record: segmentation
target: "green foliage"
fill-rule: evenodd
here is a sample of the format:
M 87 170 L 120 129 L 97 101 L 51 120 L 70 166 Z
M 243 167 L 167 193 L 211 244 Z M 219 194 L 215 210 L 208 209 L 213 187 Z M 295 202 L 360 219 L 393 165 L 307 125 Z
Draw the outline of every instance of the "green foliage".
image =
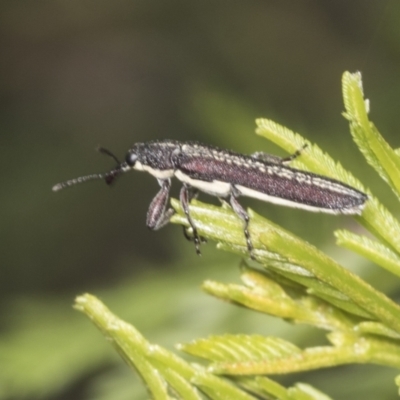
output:
M 251 399 L 255 397 L 273 399 L 328 399 L 325 395 L 307 385 L 299 384 L 289 389 L 261 375 L 289 373 L 355 363 L 369 363 L 400 368 L 400 307 L 386 296 L 313 246 L 250 210 L 250 228 L 257 265 L 242 265 L 241 277 L 243 284 L 227 284 L 211 281 L 204 282 L 203 289 L 217 298 L 298 324 L 305 324 L 328 331 L 328 345 L 302 349 L 290 342 L 277 337 L 223 334 L 178 345 L 179 350 L 208 361 L 206 365 L 193 364 L 158 346 L 150 343 L 133 327 L 117 318 L 97 299 L 89 295 L 77 297 L 76 308 L 88 315 L 130 366 L 138 371 L 154 399 L 174 398 L 199 399 L 202 393 L 212 399 Z M 292 153 L 307 143 L 307 147 L 294 162 L 294 166 L 338 179 L 369 194 L 369 199 L 362 215 L 355 218 L 375 236 L 375 240 L 342 230 L 337 232 L 338 244 L 355 251 L 399 276 L 400 258 L 400 224 L 359 181 L 315 145 L 309 143 L 299 135 L 269 120 L 259 118 L 257 132 Z M 377 129 L 368 118 L 368 103 L 363 96 L 360 73 L 352 74 L 346 72 L 343 77 L 343 92 L 347 118 L 354 139 L 367 160 L 400 198 L 400 158 L 382 138 Z M 192 201 L 191 214 L 202 237 L 217 241 L 219 248 L 247 256 L 247 250 L 240 221 L 227 206 L 219 207 Z M 187 221 L 178 201 L 172 200 L 176 213 L 172 222 L 187 226 Z M 229 378 L 220 378 L 221 373 Z
M 128 364 L 140 374 L 153 398 L 157 399 L 174 399 L 179 398 L 193 400 L 204 398 L 199 392 L 205 393 L 211 399 L 219 400 L 228 399 L 248 400 L 257 399 L 252 394 L 262 398 L 272 398 L 286 400 L 294 399 L 303 400 L 328 400 L 329 398 L 310 386 L 303 384 L 299 384 L 292 388 L 287 389 L 270 379 L 261 377 L 251 379 L 238 377 L 230 381 L 219 377 L 205 367 L 187 362 L 161 347 L 150 343 L 132 326 L 118 318 L 107 309 L 102 302 L 93 296 L 86 294 L 77 298 L 75 308 L 87 315 Z M 190 345 L 180 346 L 183 350 L 207 359 L 230 360 L 238 360 L 249 357 L 255 360 L 264 359 L 269 356 L 276 359 L 301 351 L 295 346 L 281 339 L 271 338 L 226 335 L 206 340 L 202 340 Z
M 203 283 L 203 290 L 212 296 L 234 305 L 257 312 L 265 320 L 272 317 L 326 333 L 327 344 L 317 346 L 300 346 L 295 336 L 283 340 L 278 331 L 273 337 L 254 334 L 251 326 L 248 332 L 236 335 L 227 333 L 205 337 L 211 332 L 228 330 L 211 299 L 198 301 L 194 288 L 199 280 L 198 271 L 216 276 L 223 263 L 208 256 L 194 261 L 191 256 L 184 280 L 177 280 L 171 271 L 159 272 L 156 279 L 136 279 L 135 284 L 127 283 L 115 290 L 101 293 L 107 305 L 119 314 L 124 313 L 124 321 L 116 316 L 94 296 L 85 295 L 77 297 L 75 308 L 87 315 L 130 367 L 140 376 L 153 399 L 238 399 L 327 400 L 328 396 L 309 385 L 298 382 L 289 388 L 264 375 L 280 375 L 350 364 L 370 364 L 400 368 L 400 307 L 389 298 L 320 250 L 249 209 L 251 233 L 257 262 L 242 262 L 240 270 L 241 283 L 223 283 L 209 279 Z M 10 315 L 19 316 L 17 329 L 3 334 L 0 340 L 0 398 L 29 398 L 49 395 L 103 366 L 116 365 L 121 362 L 93 332 L 89 324 L 75 314 L 67 315 L 62 311 L 66 301 L 56 302 L 45 299 L 9 307 Z M 395 275 L 400 275 L 400 225 L 396 218 L 353 176 L 323 151 L 296 133 L 269 120 L 258 119 L 256 132 L 291 153 L 308 144 L 300 157 L 293 161 L 293 166 L 335 178 L 368 193 L 369 199 L 362 215 L 355 218 L 374 238 L 345 230 L 335 231 L 338 244 L 357 253 Z M 360 74 L 344 73 L 343 89 L 347 119 L 354 139 L 369 163 L 399 197 L 399 152 L 391 149 L 368 118 L 368 103 L 363 97 Z M 191 214 L 202 236 L 218 243 L 217 248 L 248 257 L 241 221 L 226 204 L 219 207 L 194 200 L 191 204 Z M 98 380 L 97 386 L 88 389 L 88 399 L 127 399 L 133 397 L 126 387 L 139 386 L 132 383 L 132 373 L 121 369 Z M 180 324 L 187 335 L 177 347 L 188 359 L 149 341 L 135 328 L 125 321 L 146 321 L 142 329 L 158 332 L 153 342 L 176 341 L 177 334 L 172 328 L 162 329 L 172 319 L 174 328 Z M 172 199 L 172 205 L 177 212 L 172 222 L 187 226 L 187 221 L 177 200 Z M 193 300 L 200 313 L 180 318 Z M 145 398 L 143 393 L 135 394 L 134 398 Z M 394 382 L 400 387 L 400 375 Z M 238 327 L 246 325 L 236 319 Z M 191 339 L 203 335 L 201 339 Z

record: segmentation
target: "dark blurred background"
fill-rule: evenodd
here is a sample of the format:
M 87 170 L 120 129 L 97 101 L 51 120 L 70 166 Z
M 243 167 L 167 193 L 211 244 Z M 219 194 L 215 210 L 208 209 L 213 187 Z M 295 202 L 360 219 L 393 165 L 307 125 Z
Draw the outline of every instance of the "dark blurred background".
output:
M 371 117 L 392 146 L 399 147 L 398 105 L 400 97 L 400 3 L 393 0 L 281 1 L 102 1 L 11 1 L 0 3 L 0 125 L 1 177 L 0 386 L 0 399 L 110 399 L 147 398 L 140 383 L 85 318 L 70 308 L 75 296 L 85 291 L 101 296 L 114 311 L 144 332 L 152 340 L 172 349 L 174 343 L 221 332 L 276 334 L 303 346 L 313 333 L 209 299 L 198 287 L 204 279 L 238 280 L 238 257 L 216 251 L 214 243 L 203 246 L 203 258 L 197 258 L 193 246 L 185 241 L 179 227 L 171 225 L 158 232 L 150 232 L 145 225 L 146 209 L 158 189 L 156 179 L 137 171 L 122 177 L 111 189 L 99 180 L 55 194 L 50 189 L 57 182 L 85 174 L 106 171 L 115 166 L 112 160 L 93 151 L 98 144 L 109 149 L 122 158 L 133 142 L 156 139 L 196 140 L 243 152 L 265 151 L 283 155 L 282 151 L 254 134 L 256 117 L 268 117 L 316 142 L 374 190 L 391 210 L 396 206 L 395 199 L 358 153 L 342 115 L 341 78 L 343 71 L 362 71 L 366 96 L 371 99 Z M 333 229 L 341 227 L 359 229 L 350 218 L 318 215 L 247 201 L 252 208 L 316 244 L 365 277 L 382 275 L 371 265 L 334 246 Z M 348 399 L 353 392 L 365 398 L 397 399 L 393 371 L 364 366 L 338 369 L 285 378 L 284 384 L 305 380 L 337 399 Z M 174 182 L 174 196 L 180 186 Z M 203 195 L 203 201 L 216 201 Z

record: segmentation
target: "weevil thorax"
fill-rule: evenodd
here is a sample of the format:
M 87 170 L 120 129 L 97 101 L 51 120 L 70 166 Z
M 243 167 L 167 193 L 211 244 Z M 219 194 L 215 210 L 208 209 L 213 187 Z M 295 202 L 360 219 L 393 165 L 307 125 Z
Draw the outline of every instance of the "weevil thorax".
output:
M 127 154 L 125 159 L 127 166 L 134 169 L 147 172 L 158 179 L 166 179 L 171 178 L 174 174 L 174 167 L 172 159 L 173 154 L 180 150 L 180 146 L 179 142 L 167 140 L 169 141 L 155 141 L 143 143 L 138 143 L 134 144 Z

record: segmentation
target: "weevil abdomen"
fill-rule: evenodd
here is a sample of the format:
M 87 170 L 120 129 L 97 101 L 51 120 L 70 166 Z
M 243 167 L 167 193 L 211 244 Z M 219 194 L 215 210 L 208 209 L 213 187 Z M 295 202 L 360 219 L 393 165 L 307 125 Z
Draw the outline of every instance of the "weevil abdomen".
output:
M 360 214 L 367 199 L 365 194 L 339 181 L 315 174 L 291 168 L 279 163 L 266 161 L 232 152 L 197 145 L 192 146 L 181 153 L 177 159 L 175 175 L 178 179 L 205 192 L 223 197 L 230 195 L 232 184 L 240 195 L 282 205 L 314 211 L 336 214 Z

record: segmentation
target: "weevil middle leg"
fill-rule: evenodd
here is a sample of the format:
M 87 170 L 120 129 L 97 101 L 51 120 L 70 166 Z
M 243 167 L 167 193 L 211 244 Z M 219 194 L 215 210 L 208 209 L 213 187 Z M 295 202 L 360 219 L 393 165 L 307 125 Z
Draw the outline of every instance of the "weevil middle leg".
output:
M 193 199 L 197 199 L 199 192 L 198 190 L 191 187 L 188 187 L 189 196 L 188 201 L 189 205 Z M 189 241 L 193 241 L 193 236 L 191 236 L 188 234 L 188 230 L 189 228 L 185 226 L 183 226 L 183 233 L 185 238 Z M 207 243 L 207 241 L 204 237 L 200 236 L 199 235 L 200 242 L 203 243 Z
M 233 185 L 231 185 L 231 190 L 230 203 L 234 211 L 237 215 L 243 222 L 244 226 L 243 225 L 243 230 L 245 237 L 247 246 L 250 256 L 253 260 L 255 259 L 253 250 L 254 250 L 249 230 L 248 229 L 250 218 L 248 214 L 238 201 L 237 199 L 240 195 L 239 190 Z
M 196 195 L 196 191 L 188 185 L 184 183 L 181 189 L 180 194 L 180 200 L 182 207 L 190 226 L 192 229 L 193 236 L 193 240 L 195 245 L 196 253 L 201 256 L 200 245 L 202 241 L 198 233 L 197 229 L 193 220 L 190 215 L 189 206 L 190 200 Z M 187 234 L 186 230 L 184 230 L 184 234 L 186 238 L 190 238 Z

